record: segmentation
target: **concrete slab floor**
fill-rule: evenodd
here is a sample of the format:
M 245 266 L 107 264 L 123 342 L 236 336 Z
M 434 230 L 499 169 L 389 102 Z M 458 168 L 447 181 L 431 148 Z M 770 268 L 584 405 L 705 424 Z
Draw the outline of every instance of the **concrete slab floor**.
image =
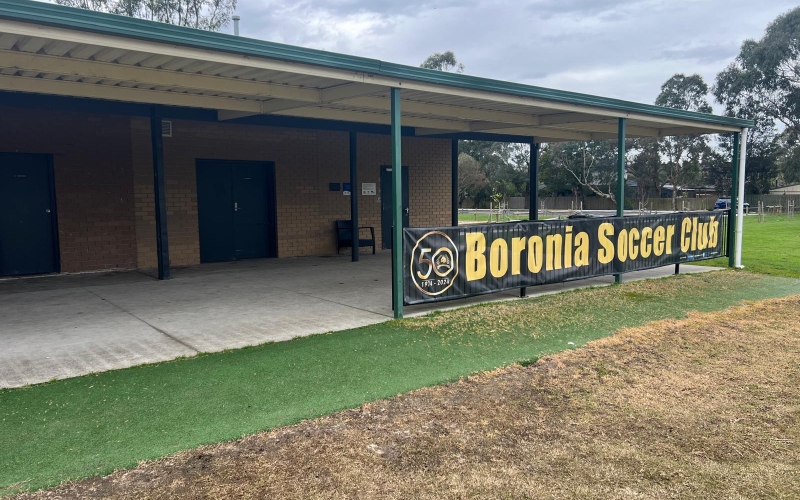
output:
M 209 352 L 358 327 L 391 319 L 390 252 L 374 255 L 362 253 L 359 264 L 350 263 L 349 255 L 278 259 L 265 259 L 209 264 L 173 270 L 173 279 L 161 282 L 144 272 L 126 271 L 0 280 L 0 388 L 9 388 Z M 418 316 L 437 309 L 450 309 L 481 302 L 518 299 L 518 290 L 437 304 L 406 307 L 406 316 Z M 529 297 L 571 289 L 613 283 L 613 276 L 531 288 L 527 289 Z M 624 275 L 626 281 L 672 275 L 673 266 Z M 681 273 L 708 271 L 715 268 L 682 265 Z

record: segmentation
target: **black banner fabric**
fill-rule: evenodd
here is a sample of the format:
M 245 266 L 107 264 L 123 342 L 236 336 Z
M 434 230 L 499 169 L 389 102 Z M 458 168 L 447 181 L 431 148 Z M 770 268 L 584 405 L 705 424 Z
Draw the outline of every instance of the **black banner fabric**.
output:
M 629 217 L 614 217 L 476 225 L 436 228 L 405 228 L 403 232 L 404 304 L 408 305 L 459 298 L 511 289 L 628 272 L 718 257 L 726 254 L 727 226 L 727 211 L 714 211 Z

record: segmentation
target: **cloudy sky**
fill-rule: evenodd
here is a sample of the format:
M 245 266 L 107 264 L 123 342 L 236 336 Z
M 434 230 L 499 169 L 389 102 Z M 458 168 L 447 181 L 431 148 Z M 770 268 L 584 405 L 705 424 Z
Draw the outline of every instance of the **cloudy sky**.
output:
M 447 0 L 238 0 L 238 12 L 242 17 L 241 34 L 245 36 L 374 58 L 417 66 L 431 53 L 452 50 L 464 65 L 468 74 L 650 103 L 654 101 L 661 84 L 676 72 L 700 73 L 711 85 L 716 74 L 734 59 L 744 38 L 761 38 L 767 23 L 798 4 L 787 0 L 529 0 L 507 1 Z

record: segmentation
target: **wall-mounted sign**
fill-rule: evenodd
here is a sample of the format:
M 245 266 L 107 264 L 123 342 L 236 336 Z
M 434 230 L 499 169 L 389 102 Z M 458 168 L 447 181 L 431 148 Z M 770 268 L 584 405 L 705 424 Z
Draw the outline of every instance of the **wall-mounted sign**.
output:
M 343 195 L 347 196 L 351 195 L 351 183 L 343 183 L 342 186 Z
M 632 217 L 618 217 L 498 224 L 437 228 L 405 228 L 403 232 L 404 304 L 413 304 L 459 298 L 517 288 L 634 271 L 723 256 L 727 232 L 727 212 L 719 211 Z
M 362 195 L 365 196 L 375 196 L 376 194 L 376 183 L 362 183 Z
M 337 192 L 340 191 L 340 184 L 338 183 L 329 183 L 329 191 L 333 192 Z

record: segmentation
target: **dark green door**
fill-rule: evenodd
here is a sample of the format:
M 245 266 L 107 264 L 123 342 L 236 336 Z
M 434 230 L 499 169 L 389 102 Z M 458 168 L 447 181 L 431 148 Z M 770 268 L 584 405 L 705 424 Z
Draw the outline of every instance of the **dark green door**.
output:
M 4 153 L 0 155 L 0 275 L 22 275 L 58 272 L 59 266 L 57 245 L 55 209 L 52 175 L 52 159 L 47 155 Z
M 264 257 L 268 256 L 268 236 L 269 228 L 267 222 L 268 211 L 266 191 L 267 183 L 265 165 L 250 163 L 242 163 L 234 166 L 232 170 L 233 176 L 234 224 L 233 238 L 234 248 L 234 258 L 241 259 Z
M 276 256 L 274 164 L 262 162 L 207 160 L 197 160 L 198 214 L 201 262 L 211 262 Z
M 381 168 L 380 180 L 381 184 L 381 217 L 382 239 L 382 247 L 387 250 L 392 248 L 392 176 L 392 167 L 384 165 Z M 403 227 L 409 227 L 409 168 L 403 165 L 402 170 L 402 191 Z
M 197 172 L 197 183 L 199 238 L 201 262 L 229 261 L 234 259 L 233 248 L 233 202 L 232 177 L 230 167 L 223 162 L 203 161 L 198 161 L 196 166 Z

